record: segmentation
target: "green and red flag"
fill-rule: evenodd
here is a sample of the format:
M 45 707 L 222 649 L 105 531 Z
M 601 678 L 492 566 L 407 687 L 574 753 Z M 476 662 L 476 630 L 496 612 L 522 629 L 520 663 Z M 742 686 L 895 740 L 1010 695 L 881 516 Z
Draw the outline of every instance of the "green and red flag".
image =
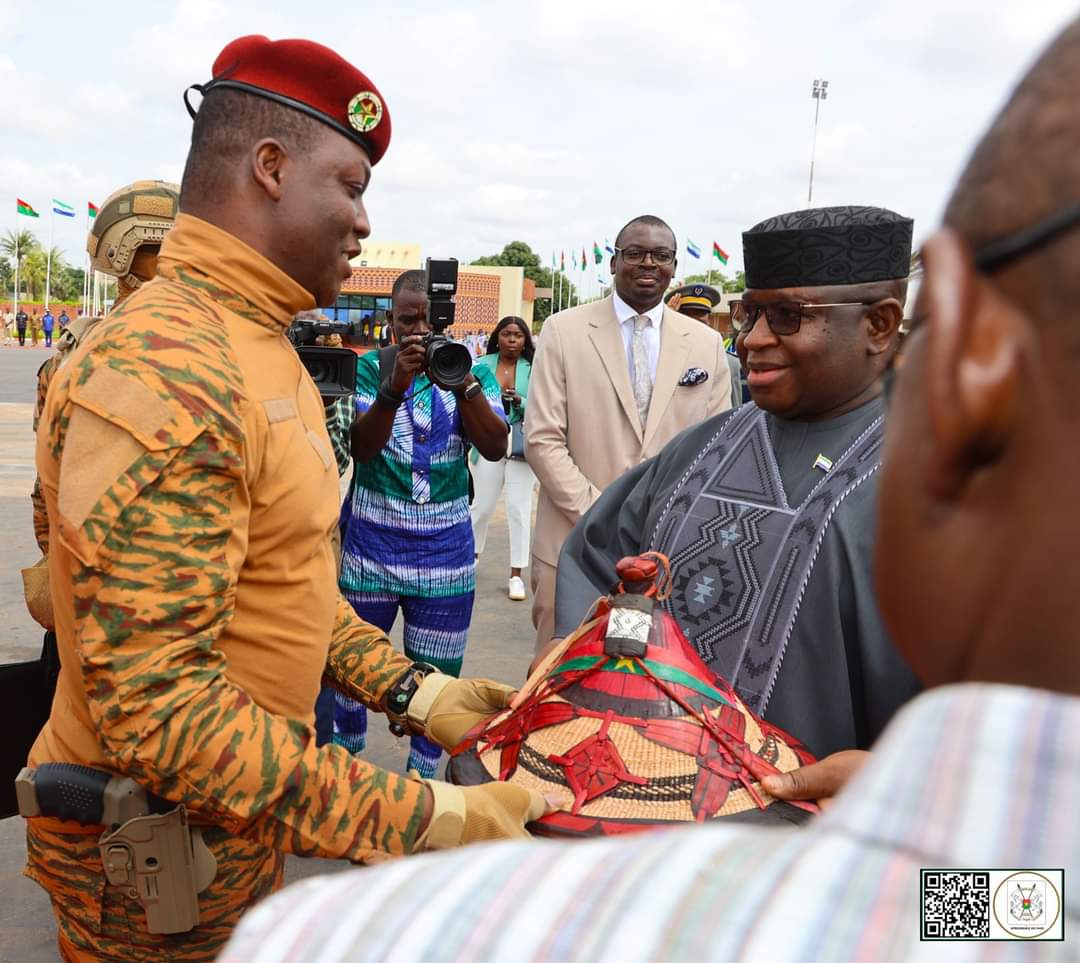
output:
M 602 263 L 603 257 L 603 252 L 598 243 L 594 241 L 594 245 L 593 252 L 596 264 Z
M 712 254 L 724 265 L 728 264 L 729 255 L 714 241 Z
M 581 270 L 584 271 L 587 269 L 587 260 L 586 251 L 583 246 L 582 253 L 581 266 Z
M 565 251 L 560 251 L 560 265 L 559 269 L 561 272 L 565 272 Z
M 39 213 L 27 202 L 17 198 L 17 213 L 25 216 L 37 218 L 40 217 Z
M 99 208 L 94 204 L 92 202 L 88 202 L 88 216 L 91 220 L 97 217 L 99 212 Z

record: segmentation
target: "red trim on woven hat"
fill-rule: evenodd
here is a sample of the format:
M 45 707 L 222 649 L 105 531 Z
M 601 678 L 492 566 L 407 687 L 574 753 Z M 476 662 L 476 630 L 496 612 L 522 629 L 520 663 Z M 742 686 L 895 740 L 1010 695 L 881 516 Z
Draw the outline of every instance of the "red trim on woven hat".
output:
M 391 138 L 391 119 L 385 100 L 367 76 L 332 50 L 320 44 L 303 39 L 269 40 L 266 36 L 250 35 L 233 40 L 220 53 L 213 63 L 213 79 L 201 88 L 205 94 L 219 86 L 234 87 L 278 101 L 318 119 L 366 149 L 374 166 L 384 154 Z

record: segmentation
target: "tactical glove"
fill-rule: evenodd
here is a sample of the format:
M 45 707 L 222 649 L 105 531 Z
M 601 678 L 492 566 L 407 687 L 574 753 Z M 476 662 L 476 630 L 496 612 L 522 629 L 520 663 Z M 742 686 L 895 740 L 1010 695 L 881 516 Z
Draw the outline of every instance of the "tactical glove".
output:
M 411 728 L 448 750 L 455 749 L 468 731 L 478 724 L 506 707 L 515 693 L 515 688 L 485 679 L 459 679 L 439 673 L 432 673 L 424 678 L 408 706 L 407 719 Z
M 431 817 L 427 828 L 415 845 L 413 852 L 450 848 L 475 842 L 530 837 L 524 825 L 545 815 L 550 806 L 539 792 L 508 784 L 495 782 L 464 788 L 433 780 L 423 780 L 432 792 L 433 802 Z

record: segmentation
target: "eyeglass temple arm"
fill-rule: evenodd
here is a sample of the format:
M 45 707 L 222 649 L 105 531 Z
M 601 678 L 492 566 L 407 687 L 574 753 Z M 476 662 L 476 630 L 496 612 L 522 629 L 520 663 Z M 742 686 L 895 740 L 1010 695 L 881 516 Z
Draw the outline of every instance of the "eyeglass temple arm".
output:
M 1073 203 L 1040 222 L 1027 228 L 989 243 L 981 248 L 976 254 L 974 260 L 977 270 L 986 273 L 991 272 L 1019 255 L 1035 250 L 1080 222 L 1080 201 Z

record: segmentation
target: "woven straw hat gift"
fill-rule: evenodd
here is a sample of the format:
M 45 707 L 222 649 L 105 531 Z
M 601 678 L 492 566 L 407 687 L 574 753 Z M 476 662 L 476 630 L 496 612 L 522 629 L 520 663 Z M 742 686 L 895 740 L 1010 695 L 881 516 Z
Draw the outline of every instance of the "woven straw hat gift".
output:
M 622 582 L 615 594 L 600 602 L 592 618 L 562 644 L 529 679 L 508 710 L 494 716 L 472 732 L 452 754 L 447 777 L 459 784 L 506 781 L 571 800 L 567 808 L 530 825 L 532 832 L 547 835 L 601 835 L 647 828 L 653 825 L 724 818 L 767 823 L 802 822 L 817 806 L 779 801 L 765 793 L 758 781 L 766 775 L 811 763 L 814 757 L 791 735 L 754 716 L 727 682 L 713 674 L 696 654 L 672 617 L 658 606 L 670 584 L 666 557 L 651 554 L 622 560 L 616 568 Z

